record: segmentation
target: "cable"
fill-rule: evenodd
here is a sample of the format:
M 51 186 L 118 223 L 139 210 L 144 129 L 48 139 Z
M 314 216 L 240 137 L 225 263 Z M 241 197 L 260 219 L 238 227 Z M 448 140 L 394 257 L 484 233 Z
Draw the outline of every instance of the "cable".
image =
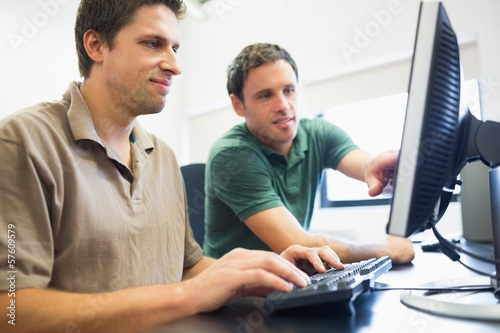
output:
M 466 268 L 477 274 L 484 276 L 491 277 L 491 274 L 493 273 L 489 273 L 478 270 L 464 263 L 463 261 L 459 260 L 457 261 L 464 266 Z
M 436 228 L 436 221 L 432 218 L 431 224 L 434 234 L 442 246 L 442 251 L 454 261 L 458 261 L 460 257 L 455 251 L 463 253 L 471 257 L 480 261 L 489 263 L 497 265 L 500 265 L 500 260 L 496 259 L 486 258 L 464 249 L 451 242 L 442 236 Z

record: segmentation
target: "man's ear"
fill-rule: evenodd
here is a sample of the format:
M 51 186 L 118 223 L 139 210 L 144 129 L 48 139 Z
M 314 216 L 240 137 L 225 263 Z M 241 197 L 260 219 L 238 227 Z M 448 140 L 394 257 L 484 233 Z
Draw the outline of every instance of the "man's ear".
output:
M 83 41 L 85 49 L 88 55 L 94 62 L 99 63 L 103 61 L 103 54 L 102 49 L 105 43 L 103 43 L 99 34 L 94 30 L 89 30 L 85 32 L 83 37 Z
M 242 116 L 240 117 L 245 117 L 245 113 L 244 112 L 245 108 L 243 102 L 234 94 L 230 94 L 230 97 L 233 108 L 237 115 Z

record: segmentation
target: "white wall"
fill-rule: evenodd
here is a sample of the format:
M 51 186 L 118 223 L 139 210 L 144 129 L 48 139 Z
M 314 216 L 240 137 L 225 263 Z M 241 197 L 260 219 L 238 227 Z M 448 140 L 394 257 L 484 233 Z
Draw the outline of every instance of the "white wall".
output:
M 73 25 L 77 1 L 67 1 L 55 2 L 53 6 L 43 7 L 37 0 L 21 1 L 12 1 L 2 0 L 2 9 L 0 13 L 0 48 L 1 78 L 0 82 L 1 104 L 0 115 L 3 116 L 18 109 L 38 102 L 58 98 L 65 91 L 70 80 L 79 79 L 74 48 Z

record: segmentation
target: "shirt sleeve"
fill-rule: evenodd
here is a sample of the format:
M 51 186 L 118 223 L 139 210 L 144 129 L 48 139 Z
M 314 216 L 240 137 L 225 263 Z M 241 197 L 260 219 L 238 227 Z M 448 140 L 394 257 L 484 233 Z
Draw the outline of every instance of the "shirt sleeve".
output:
M 221 151 L 211 160 L 210 167 L 210 174 L 212 178 L 213 194 L 226 205 L 232 209 L 235 214 L 241 221 L 261 211 L 276 207 L 283 206 L 283 203 L 273 187 L 272 175 L 266 164 L 258 154 L 251 149 L 246 147 L 240 147 L 236 148 L 228 148 Z
M 350 152 L 359 148 L 353 141 L 351 137 L 342 129 L 336 125 L 327 121 L 318 119 L 318 131 L 325 146 L 325 167 L 336 169 L 341 160 Z
M 0 173 L 2 177 L 0 184 L 0 216 L 1 220 L 0 255 L 2 274 L 15 275 L 15 283 L 16 289 L 31 287 L 43 288 L 48 286 L 51 278 L 54 259 L 54 245 L 50 221 L 50 197 L 49 192 L 39 177 L 38 172 L 43 172 L 43 166 L 37 164 L 32 157 L 28 154 L 23 146 L 15 142 L 11 142 L 1 137 L 0 142 L 0 150 L 3 154 L 0 164 Z M 0 290 L 9 290 L 10 281 L 3 277 L 0 281 Z

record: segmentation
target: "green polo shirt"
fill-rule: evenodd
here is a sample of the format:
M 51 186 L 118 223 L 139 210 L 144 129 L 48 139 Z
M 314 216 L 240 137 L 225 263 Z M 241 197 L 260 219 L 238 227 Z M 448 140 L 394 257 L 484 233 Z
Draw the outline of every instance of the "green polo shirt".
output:
M 213 145 L 207 161 L 205 190 L 206 196 L 204 253 L 209 256 L 218 258 L 236 247 L 269 250 L 267 246 L 246 227 L 243 220 L 261 211 L 275 207 L 284 206 L 292 213 L 307 231 L 310 225 L 317 188 L 321 180 L 322 173 L 325 168 L 335 168 L 344 156 L 351 151 L 358 148 L 342 129 L 322 119 L 301 119 L 288 162 L 284 155 L 277 154 L 254 137 L 248 130 L 244 123 L 235 126 Z

